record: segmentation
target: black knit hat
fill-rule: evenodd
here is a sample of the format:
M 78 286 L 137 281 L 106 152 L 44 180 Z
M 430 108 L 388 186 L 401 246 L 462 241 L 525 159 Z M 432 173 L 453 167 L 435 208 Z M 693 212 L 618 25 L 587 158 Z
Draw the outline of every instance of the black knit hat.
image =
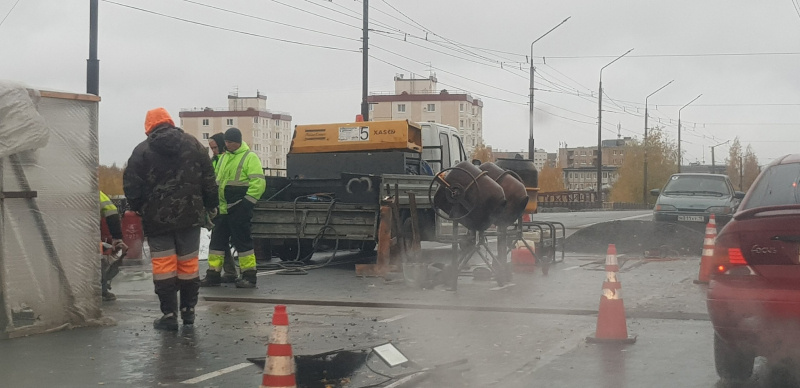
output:
M 229 128 L 225 133 L 224 138 L 225 141 L 242 144 L 242 135 L 240 130 L 234 127 L 233 127 Z
M 214 140 L 218 148 L 218 153 L 222 153 L 227 151 L 224 140 L 224 134 L 220 132 L 215 134 L 210 137 L 211 140 Z

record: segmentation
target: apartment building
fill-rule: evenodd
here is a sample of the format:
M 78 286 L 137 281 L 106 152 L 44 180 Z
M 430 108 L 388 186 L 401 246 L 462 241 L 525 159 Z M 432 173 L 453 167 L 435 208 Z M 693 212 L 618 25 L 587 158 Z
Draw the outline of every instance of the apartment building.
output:
M 474 98 L 468 93 L 461 91 L 438 89 L 436 75 L 424 78 L 405 78 L 402 73 L 394 77 L 395 88 L 394 92 L 374 92 L 367 98 L 370 105 L 370 121 L 399 120 L 407 119 L 412 122 L 435 122 L 458 128 L 464 141 L 464 148 L 468 155 L 472 154 L 475 147 L 483 141 L 482 113 L 483 103 L 480 99 Z
M 563 168 L 565 186 L 569 190 L 596 190 L 597 184 L 597 147 L 586 147 L 560 148 L 558 155 L 558 166 Z M 601 144 L 602 150 L 602 180 L 604 188 L 612 185 L 618 178 L 618 168 L 623 164 L 627 147 L 634 141 L 629 137 L 619 139 L 603 140 Z
M 228 128 L 235 127 L 241 130 L 243 139 L 260 159 L 268 175 L 276 175 L 285 176 L 286 162 L 286 155 L 289 149 L 292 133 L 292 116 L 287 113 L 267 110 L 267 96 L 257 92 L 256 97 L 241 97 L 236 93 L 228 95 L 228 107 L 216 108 L 206 107 L 202 108 L 182 109 L 179 114 L 181 129 L 199 139 L 207 148 L 207 141 L 214 133 L 225 132 Z

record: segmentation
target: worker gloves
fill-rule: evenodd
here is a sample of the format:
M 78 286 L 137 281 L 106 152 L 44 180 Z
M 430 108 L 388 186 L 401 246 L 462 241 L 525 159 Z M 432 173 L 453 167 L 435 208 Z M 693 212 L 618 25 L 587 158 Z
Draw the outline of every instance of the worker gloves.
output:
M 120 256 L 124 256 L 127 252 L 129 248 L 128 247 L 121 239 L 114 239 L 111 244 L 114 251 L 115 252 L 121 252 Z

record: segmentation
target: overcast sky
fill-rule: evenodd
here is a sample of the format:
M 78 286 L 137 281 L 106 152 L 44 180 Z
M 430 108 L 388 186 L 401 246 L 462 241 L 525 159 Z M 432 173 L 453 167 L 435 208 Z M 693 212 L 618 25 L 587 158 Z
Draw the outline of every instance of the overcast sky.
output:
M 528 0 L 370 0 L 371 37 L 369 91 L 392 91 L 395 74 L 437 75 L 441 88 L 465 90 L 484 101 L 484 138 L 495 149 L 518 151 L 528 148 L 528 63 L 531 42 L 567 17 L 572 18 L 534 45 L 536 71 L 535 146 L 554 153 L 561 141 L 573 146 L 597 146 L 597 94 L 600 68 L 633 47 L 633 51 L 603 71 L 603 138 L 615 138 L 620 124 L 622 136 L 643 136 L 645 97 L 674 78 L 673 83 L 650 98 L 650 124 L 663 125 L 672 139 L 677 136 L 678 109 L 702 93 L 702 97 L 681 112 L 684 162 L 711 161 L 709 147 L 738 136 L 744 145 L 751 144 L 763 164 L 785 153 L 799 152 L 800 140 L 800 13 L 791 0 L 552 1 Z M 100 109 L 100 163 L 124 163 L 137 143 L 144 139 L 143 123 L 146 110 L 162 105 L 176 118 L 182 108 L 226 106 L 228 93 L 238 90 L 240 96 L 268 95 L 268 109 L 291 113 L 294 124 L 352 121 L 360 111 L 361 91 L 360 19 L 362 0 L 101 0 L 99 9 Z M 89 0 L 0 0 L 0 39 L 0 78 L 42 89 L 84 92 L 88 49 Z M 727 145 L 716 148 L 719 161 L 727 155 Z

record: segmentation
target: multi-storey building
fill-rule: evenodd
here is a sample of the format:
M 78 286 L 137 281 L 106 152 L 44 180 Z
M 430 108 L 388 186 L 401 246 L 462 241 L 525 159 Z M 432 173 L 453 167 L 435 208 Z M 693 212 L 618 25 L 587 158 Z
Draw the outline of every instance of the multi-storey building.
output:
M 292 133 L 291 116 L 287 113 L 266 110 L 267 96 L 259 93 L 254 97 L 240 97 L 236 93 L 228 96 L 228 106 L 224 108 L 206 108 L 182 109 L 179 114 L 181 128 L 201 141 L 207 148 L 207 141 L 214 133 L 225 132 L 228 128 L 235 127 L 241 130 L 243 139 L 260 159 L 268 175 L 285 175 L 286 161 L 286 155 L 289 149 Z
M 482 112 L 483 102 L 465 92 L 443 89 L 438 91 L 436 75 L 422 79 L 406 78 L 401 74 L 394 78 L 395 86 L 395 92 L 374 92 L 367 98 L 370 105 L 370 121 L 397 120 L 402 120 L 406 119 L 412 122 L 435 122 L 458 128 L 464 141 L 465 150 L 469 156 L 476 146 L 483 142 Z
M 568 190 L 596 190 L 597 184 L 597 147 L 576 147 L 572 148 L 560 148 L 558 155 L 558 166 L 563 168 L 564 180 Z M 630 136 L 622 139 L 603 140 L 601 144 L 602 148 L 602 176 L 603 187 L 610 187 L 618 178 L 617 170 L 623 164 L 627 148 L 632 142 Z

